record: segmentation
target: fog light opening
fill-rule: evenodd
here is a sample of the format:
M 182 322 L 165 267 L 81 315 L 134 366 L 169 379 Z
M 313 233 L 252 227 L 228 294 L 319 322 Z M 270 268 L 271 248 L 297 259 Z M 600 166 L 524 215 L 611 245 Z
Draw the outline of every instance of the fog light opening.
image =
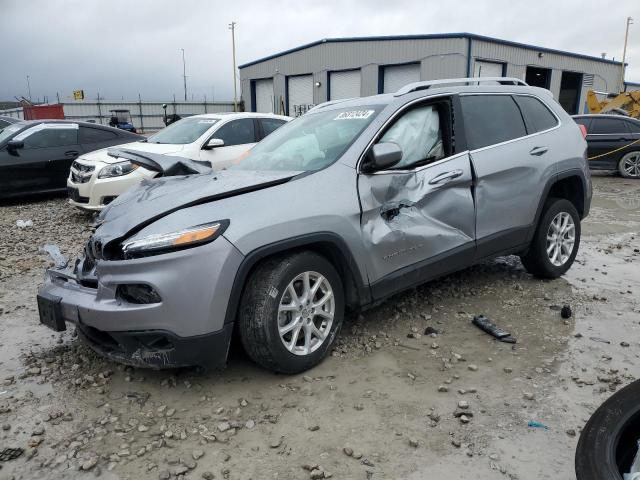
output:
M 161 298 L 157 292 L 149 285 L 145 284 L 123 284 L 117 286 L 116 293 L 116 297 L 126 302 L 136 304 L 148 304 L 159 303 L 161 302 Z

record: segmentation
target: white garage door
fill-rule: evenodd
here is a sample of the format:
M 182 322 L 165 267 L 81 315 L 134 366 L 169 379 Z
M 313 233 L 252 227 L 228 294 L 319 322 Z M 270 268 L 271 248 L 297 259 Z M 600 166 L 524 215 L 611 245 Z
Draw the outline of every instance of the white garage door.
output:
M 313 104 L 313 75 L 303 75 L 301 76 L 296 76 L 288 77 L 287 83 L 288 85 L 288 111 L 289 116 L 296 117 L 305 113 Z
M 499 63 L 480 61 L 476 60 L 474 64 L 474 77 L 503 77 L 503 64 Z
M 410 65 L 387 66 L 383 68 L 383 93 L 394 93 L 402 87 L 410 83 L 416 82 L 420 81 L 420 64 L 408 64 Z
M 333 72 L 330 73 L 330 85 L 329 100 L 335 100 L 359 97 L 361 96 L 361 70 L 356 70 Z
M 273 113 L 273 78 L 266 78 L 262 80 L 256 80 L 255 84 L 256 94 L 256 112 L 263 113 Z
M 273 113 L 273 99 L 274 95 L 273 84 L 273 79 L 262 79 L 255 81 L 255 99 L 256 103 L 255 107 L 255 111 L 261 113 Z

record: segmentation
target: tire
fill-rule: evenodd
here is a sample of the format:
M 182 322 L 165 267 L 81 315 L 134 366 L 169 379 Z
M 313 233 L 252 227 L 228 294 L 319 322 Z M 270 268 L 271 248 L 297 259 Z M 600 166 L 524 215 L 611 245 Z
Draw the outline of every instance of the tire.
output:
M 546 203 L 528 252 L 520 258 L 527 271 L 537 277 L 549 279 L 558 278 L 570 268 L 574 261 L 579 247 L 581 230 L 580 217 L 574 205 L 567 199 L 549 198 Z M 571 229 L 564 234 L 558 235 L 560 244 L 567 248 L 560 248 L 557 261 L 562 263 L 554 263 L 547 252 L 547 234 L 552 235 L 556 232 L 550 231 L 552 224 L 561 215 L 570 217 L 573 225 L 573 241 L 569 254 L 567 254 L 569 238 Z
M 627 178 L 640 179 L 640 151 L 634 151 L 626 154 L 622 157 L 618 163 L 618 172 L 622 177 Z
M 586 424 L 579 439 L 575 457 L 575 465 L 577 480 L 622 480 L 622 473 L 628 472 L 637 451 L 637 442 L 640 438 L 640 381 L 635 381 L 613 395 L 600 406 Z
M 260 264 L 250 277 L 245 287 L 239 317 L 239 333 L 245 351 L 255 362 L 268 369 L 282 373 L 293 374 L 305 371 L 318 364 L 329 352 L 340 329 L 344 316 L 345 303 L 343 285 L 339 275 L 331 263 L 323 257 L 313 252 L 303 251 L 269 259 Z M 305 306 L 304 283 L 305 272 L 309 274 L 309 284 L 313 288 L 320 281 L 320 285 L 311 303 Z M 328 299 L 322 307 L 316 307 L 315 312 L 322 310 L 321 314 L 314 313 L 312 305 L 324 297 Z M 279 327 L 292 327 L 295 318 L 298 324 L 281 337 Z M 324 337 L 322 341 L 316 333 L 305 334 L 312 329 L 310 321 Z M 290 284 L 298 297 L 298 302 L 293 300 Z M 330 324 L 326 310 L 334 312 Z M 293 338 L 297 329 L 298 334 Z

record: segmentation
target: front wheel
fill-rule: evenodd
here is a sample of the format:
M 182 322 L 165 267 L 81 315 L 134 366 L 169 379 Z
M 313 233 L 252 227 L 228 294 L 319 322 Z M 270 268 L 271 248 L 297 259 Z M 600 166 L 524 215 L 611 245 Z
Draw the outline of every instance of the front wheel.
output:
M 618 170 L 621 176 L 628 178 L 640 179 L 640 151 L 636 151 L 625 154 L 621 159 L 618 164 Z
M 242 305 L 239 315 L 239 332 L 244 349 L 251 358 L 259 364 L 274 371 L 291 374 L 304 371 L 318 364 L 329 352 L 343 321 L 345 304 L 342 282 L 336 270 L 330 262 L 316 253 L 305 251 L 272 258 L 259 265 L 247 282 L 242 300 Z
M 569 201 L 565 199 L 550 198 L 547 202 L 528 251 L 521 259 L 523 264 L 528 272 L 540 278 L 557 278 L 566 272 L 574 262 L 579 247 L 581 230 L 580 217 L 574 205 Z

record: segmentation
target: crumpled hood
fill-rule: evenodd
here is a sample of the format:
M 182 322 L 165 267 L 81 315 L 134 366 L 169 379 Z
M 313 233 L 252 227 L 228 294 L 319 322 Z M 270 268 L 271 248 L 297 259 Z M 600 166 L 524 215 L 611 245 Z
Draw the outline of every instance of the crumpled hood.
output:
M 117 148 L 121 148 L 153 153 L 164 154 L 175 154 L 184 150 L 184 145 L 168 144 L 157 144 L 142 142 L 133 142 L 125 144 L 117 145 Z M 79 161 L 99 161 L 105 163 L 111 164 L 123 161 L 123 159 L 111 157 L 107 153 L 108 149 L 115 147 L 109 147 L 80 155 Z
M 210 174 L 178 176 L 144 180 L 118 197 L 103 210 L 98 219 L 98 227 L 93 237 L 104 246 L 113 240 L 125 237 L 158 219 L 180 209 L 269 187 L 284 183 L 301 172 L 291 171 L 259 171 L 225 170 Z

